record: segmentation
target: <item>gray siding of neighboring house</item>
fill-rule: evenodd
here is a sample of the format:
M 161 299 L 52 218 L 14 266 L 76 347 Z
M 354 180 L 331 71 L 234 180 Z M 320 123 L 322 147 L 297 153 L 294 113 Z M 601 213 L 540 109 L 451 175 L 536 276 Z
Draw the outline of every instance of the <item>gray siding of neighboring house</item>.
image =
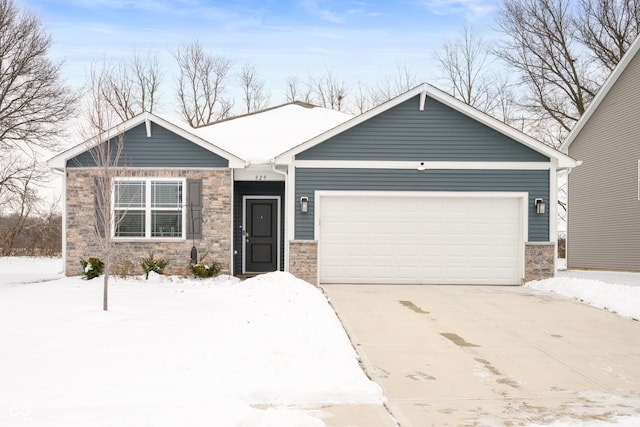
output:
M 296 160 L 377 160 L 400 161 L 493 161 L 544 162 L 549 160 L 547 157 L 463 114 L 431 98 L 427 98 L 424 111 L 419 111 L 419 96 L 416 96 L 336 136 L 297 155 Z
M 456 191 L 501 192 L 529 192 L 528 208 L 529 228 L 528 241 L 549 241 L 549 214 L 539 215 L 535 213 L 534 200 L 537 196 L 549 201 L 549 170 L 428 170 L 424 172 L 413 170 L 344 169 L 309 168 L 296 168 L 296 201 L 302 196 L 309 197 L 309 206 L 308 213 L 301 213 L 298 205 L 296 208 L 295 240 L 314 240 L 314 190 L 336 190 L 407 191 Z
M 142 124 L 126 132 L 124 140 L 124 148 L 120 158 L 120 165 L 133 168 L 148 167 L 165 167 L 180 168 L 185 167 L 197 168 L 228 167 L 228 160 L 152 122 L 151 127 L 151 138 L 147 137 L 145 124 Z M 67 161 L 67 167 L 83 167 L 95 165 L 90 153 L 85 152 Z
M 572 171 L 569 177 L 567 256 L 568 266 L 574 268 L 617 269 L 624 270 L 640 270 L 640 202 L 638 198 L 638 161 L 640 157 L 640 126 L 638 121 L 640 109 L 640 53 L 628 65 L 617 81 L 569 147 L 569 155 L 578 160 L 582 160 L 583 164 Z

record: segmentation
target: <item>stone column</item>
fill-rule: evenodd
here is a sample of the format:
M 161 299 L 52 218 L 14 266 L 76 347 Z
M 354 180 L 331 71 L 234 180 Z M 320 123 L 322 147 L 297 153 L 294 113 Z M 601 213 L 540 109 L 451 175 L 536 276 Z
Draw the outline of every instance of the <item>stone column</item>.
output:
M 555 242 L 527 242 L 525 245 L 525 282 L 536 280 L 540 280 L 554 277 L 555 273 L 555 254 L 556 246 Z
M 318 242 L 310 240 L 294 240 L 289 242 L 289 272 L 295 276 L 312 284 L 318 287 L 318 270 L 317 266 L 318 260 Z

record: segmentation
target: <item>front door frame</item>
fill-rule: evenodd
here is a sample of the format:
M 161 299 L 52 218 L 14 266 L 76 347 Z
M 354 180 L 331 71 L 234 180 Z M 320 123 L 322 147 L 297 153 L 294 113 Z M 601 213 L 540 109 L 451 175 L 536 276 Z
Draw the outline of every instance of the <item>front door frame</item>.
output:
M 247 200 L 276 200 L 277 209 L 276 230 L 276 271 L 280 271 L 281 247 L 280 243 L 281 237 L 280 233 L 281 231 L 281 196 L 277 195 L 273 196 L 265 195 L 244 195 L 242 198 L 242 274 L 253 273 L 253 272 L 247 270 L 246 266 L 247 262 L 246 234 L 247 218 Z

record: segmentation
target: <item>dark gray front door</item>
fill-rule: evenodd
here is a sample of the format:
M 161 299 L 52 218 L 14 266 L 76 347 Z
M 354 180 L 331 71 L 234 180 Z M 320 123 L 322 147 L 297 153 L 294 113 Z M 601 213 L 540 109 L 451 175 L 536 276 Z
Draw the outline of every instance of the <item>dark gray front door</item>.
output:
M 245 210 L 246 213 L 245 224 L 246 251 L 245 272 L 268 272 L 277 270 L 278 248 L 277 249 L 278 238 L 277 234 L 278 226 L 277 222 L 278 218 L 278 199 L 247 199 Z

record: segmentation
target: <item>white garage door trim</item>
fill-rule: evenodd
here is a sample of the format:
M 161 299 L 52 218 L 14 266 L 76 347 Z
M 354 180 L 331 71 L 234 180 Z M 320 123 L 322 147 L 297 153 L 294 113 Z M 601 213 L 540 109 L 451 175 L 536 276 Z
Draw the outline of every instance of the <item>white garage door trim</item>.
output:
M 509 281 L 509 283 L 494 283 L 498 284 L 519 284 L 521 279 L 524 275 L 524 246 L 528 233 L 528 193 L 524 192 L 412 192 L 390 191 L 315 191 L 314 221 L 315 240 L 319 242 L 318 249 L 318 273 L 320 282 L 323 282 L 323 262 L 322 221 L 321 215 L 323 203 L 327 198 L 349 198 L 353 200 L 364 199 L 398 198 L 445 199 L 478 199 L 495 200 L 497 204 L 499 199 L 512 199 L 518 204 L 519 216 L 516 220 L 518 224 L 516 260 L 517 264 L 517 271 Z M 488 284 L 487 281 L 471 279 L 465 283 L 474 284 Z M 418 283 L 442 283 L 435 281 L 431 282 L 422 280 Z M 406 283 L 417 283 L 409 281 Z

